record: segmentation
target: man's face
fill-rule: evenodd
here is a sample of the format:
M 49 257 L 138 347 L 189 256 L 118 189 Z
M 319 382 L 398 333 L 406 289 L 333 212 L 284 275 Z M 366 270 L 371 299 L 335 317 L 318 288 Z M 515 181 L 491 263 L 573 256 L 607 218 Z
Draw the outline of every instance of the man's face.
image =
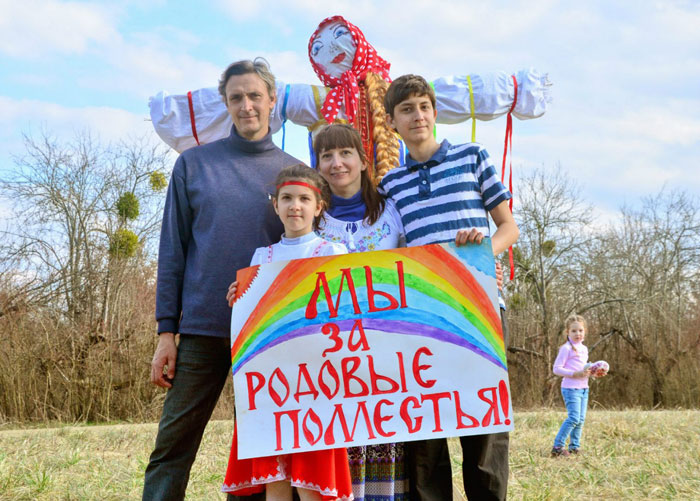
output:
M 406 143 L 410 145 L 416 145 L 432 138 L 437 113 L 432 104 L 430 99 L 427 95 L 421 96 L 413 95 L 395 106 L 393 116 L 387 114 L 387 121 L 390 127 L 396 129 Z
M 255 73 L 231 76 L 227 82 L 225 88 L 227 110 L 232 119 L 238 133 L 243 138 L 252 141 L 261 139 L 268 133 L 270 114 L 275 104 L 275 96 L 270 96 L 263 80 Z
M 352 64 L 355 56 L 355 43 L 347 26 L 339 20 L 328 24 L 321 29 L 311 45 L 310 55 L 313 61 L 326 71 L 326 73 L 332 77 L 338 78 L 344 73 L 352 68 Z

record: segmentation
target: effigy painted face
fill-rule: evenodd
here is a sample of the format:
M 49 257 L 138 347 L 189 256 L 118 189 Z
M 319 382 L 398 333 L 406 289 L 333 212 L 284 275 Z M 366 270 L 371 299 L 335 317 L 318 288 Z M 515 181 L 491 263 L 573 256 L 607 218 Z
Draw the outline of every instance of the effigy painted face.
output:
M 388 81 L 390 65 L 376 53 L 375 49 L 368 43 L 360 29 L 340 16 L 333 16 L 323 20 L 309 39 L 308 50 L 310 61 L 316 74 L 324 85 L 330 88 L 320 111 L 327 123 L 332 123 L 341 109 L 345 112 L 346 118 L 353 123 L 359 110 L 360 86 L 369 71 L 375 73 Z
M 310 56 L 314 62 L 324 69 L 327 74 L 334 78 L 340 78 L 341 75 L 352 68 L 353 61 L 355 57 L 356 46 L 349 29 L 347 25 L 341 21 L 333 21 L 322 27 L 312 42 L 310 50 Z

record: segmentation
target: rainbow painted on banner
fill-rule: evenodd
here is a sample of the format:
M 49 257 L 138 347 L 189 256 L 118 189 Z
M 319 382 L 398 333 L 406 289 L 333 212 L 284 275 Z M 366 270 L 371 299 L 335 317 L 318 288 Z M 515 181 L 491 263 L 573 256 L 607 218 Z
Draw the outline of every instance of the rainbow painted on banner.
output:
M 360 317 L 365 331 L 372 330 L 403 335 L 425 336 L 466 348 L 502 368 L 507 368 L 499 312 L 482 287 L 458 257 L 439 244 L 419 247 L 322 257 L 289 261 L 279 273 L 251 313 L 231 347 L 234 374 L 248 361 L 270 348 L 293 338 L 321 333 L 322 326 L 332 321 L 343 331 L 349 331 Z M 318 273 L 325 273 L 334 305 L 337 300 L 343 269 L 351 268 L 352 279 L 361 313 L 356 313 L 346 280 L 337 307 L 337 315 L 332 318 L 323 288 L 317 298 L 317 317 L 306 319 L 307 306 L 317 286 Z M 369 313 L 366 277 L 368 265 L 371 271 L 372 289 L 388 294 L 397 299 L 404 293 L 407 307 Z M 477 263 L 475 267 L 486 275 L 495 277 L 490 245 L 456 247 L 452 244 L 452 251 Z M 258 272 L 256 266 L 238 273 L 239 291 L 246 291 Z M 389 305 L 389 300 L 375 296 L 376 307 L 381 308 Z M 397 261 L 403 262 L 403 291 L 400 284 Z

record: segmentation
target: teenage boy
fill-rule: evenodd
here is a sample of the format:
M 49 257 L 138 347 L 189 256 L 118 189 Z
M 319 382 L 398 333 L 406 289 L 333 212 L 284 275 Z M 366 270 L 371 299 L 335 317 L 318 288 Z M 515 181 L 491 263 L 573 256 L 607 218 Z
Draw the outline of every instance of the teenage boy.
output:
M 388 124 L 400 134 L 409 152 L 404 165 L 389 171 L 379 184 L 379 190 L 395 201 L 403 222 L 408 247 L 454 241 L 461 244 L 479 241 L 490 234 L 488 218 L 489 213 L 497 228 L 491 237 L 494 255 L 499 255 L 517 240 L 519 231 L 507 204 L 512 195 L 498 179 L 485 148 L 475 143 L 452 145 L 445 139 L 439 144 L 432 134 L 437 114 L 435 95 L 430 85 L 421 76 L 405 75 L 393 81 L 386 94 L 384 102 Z M 463 453 L 463 473 L 465 492 L 470 500 L 506 499 L 508 473 L 508 433 L 503 433 L 460 437 Z M 451 468 L 446 438 L 431 440 L 408 442 L 406 454 L 411 482 L 411 500 L 452 500 Z

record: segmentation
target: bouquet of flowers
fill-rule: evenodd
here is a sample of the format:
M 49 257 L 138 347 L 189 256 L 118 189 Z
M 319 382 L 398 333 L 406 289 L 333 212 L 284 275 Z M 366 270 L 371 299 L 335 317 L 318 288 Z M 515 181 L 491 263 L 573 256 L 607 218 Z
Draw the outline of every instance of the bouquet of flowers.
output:
M 584 370 L 590 370 L 591 376 L 596 377 L 602 377 L 608 374 L 609 368 L 609 364 L 605 361 L 602 360 L 591 363 L 584 364 Z

